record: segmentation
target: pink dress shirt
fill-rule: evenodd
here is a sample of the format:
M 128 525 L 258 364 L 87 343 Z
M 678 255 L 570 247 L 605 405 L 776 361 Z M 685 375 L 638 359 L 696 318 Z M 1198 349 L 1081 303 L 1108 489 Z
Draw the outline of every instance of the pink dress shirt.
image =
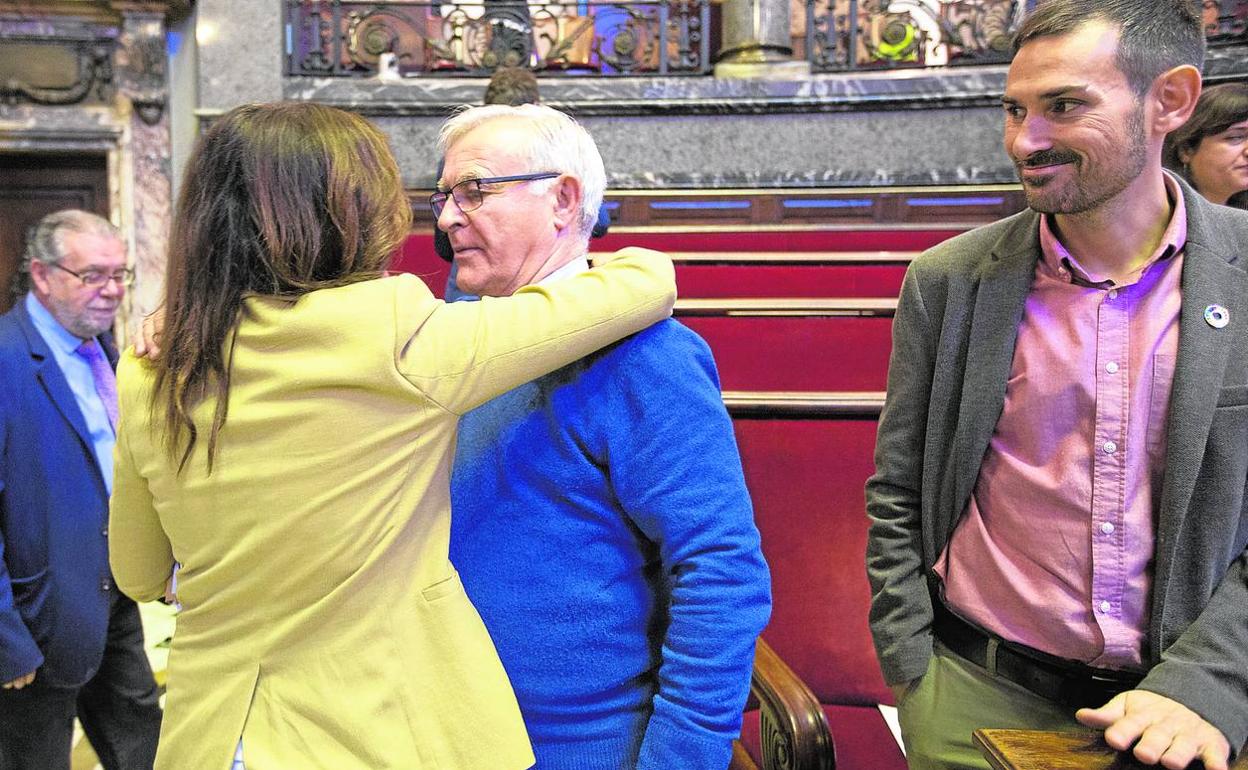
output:
M 1045 216 L 1040 225 L 1041 256 L 1025 305 L 1002 410 L 967 508 L 935 568 L 944 583 L 946 601 L 959 615 L 1002 637 L 1054 655 L 1106 668 L 1139 668 L 1148 623 L 1155 525 L 1164 464 L 1168 408 L 1178 337 L 1181 268 L 1186 234 L 1186 215 L 1181 192 L 1169 177 L 1166 181 L 1174 212 L 1157 251 L 1140 271 L 1119 284 L 1086 272 L 1055 237 Z

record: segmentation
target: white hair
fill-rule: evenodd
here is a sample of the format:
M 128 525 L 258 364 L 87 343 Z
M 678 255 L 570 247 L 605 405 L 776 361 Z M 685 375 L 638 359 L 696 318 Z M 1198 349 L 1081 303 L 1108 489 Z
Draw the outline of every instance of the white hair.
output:
M 579 226 L 580 234 L 587 238 L 595 224 L 606 186 L 606 179 L 603 161 L 594 141 L 586 129 L 566 114 L 540 104 L 513 105 L 488 105 L 463 108 L 444 123 L 437 138 L 437 150 L 443 158 L 452 146 L 470 132 L 488 122 L 499 120 L 526 124 L 530 138 L 527 148 L 517 148 L 521 157 L 526 158 L 530 172 L 556 171 L 576 178 L 580 181 L 582 196 Z
M 27 234 L 26 251 L 24 255 L 27 269 L 30 261 L 38 261 L 48 264 L 59 264 L 67 254 L 65 238 L 69 233 L 87 234 L 121 239 L 119 229 L 106 219 L 92 212 L 75 209 L 65 209 L 46 215 L 30 228 Z

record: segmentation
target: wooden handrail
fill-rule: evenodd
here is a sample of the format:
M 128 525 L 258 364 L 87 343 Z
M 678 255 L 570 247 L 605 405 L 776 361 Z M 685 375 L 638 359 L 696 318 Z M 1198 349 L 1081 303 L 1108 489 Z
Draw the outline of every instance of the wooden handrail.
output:
M 848 316 L 891 317 L 896 312 L 897 298 L 785 298 L 725 298 L 721 299 L 705 298 L 677 299 L 673 313 L 678 316 Z
M 725 405 L 733 416 L 768 416 L 871 417 L 878 416 L 883 407 L 885 392 L 814 392 L 792 391 L 724 391 L 722 395 Z
M 763 770 L 835 770 L 836 764 L 834 747 L 826 716 L 818 699 L 806 685 L 761 637 L 757 643 L 751 685 L 751 690 L 760 703 L 761 739 L 763 758 Z

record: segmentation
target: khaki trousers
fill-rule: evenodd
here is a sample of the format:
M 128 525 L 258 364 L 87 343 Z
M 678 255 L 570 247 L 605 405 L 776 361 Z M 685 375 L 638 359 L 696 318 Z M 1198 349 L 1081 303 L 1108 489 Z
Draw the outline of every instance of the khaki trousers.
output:
M 954 654 L 937 641 L 926 673 L 903 694 L 898 704 L 900 725 L 910 770 L 988 770 L 989 765 L 971 742 L 972 731 L 982 728 L 1005 728 L 1051 730 L 1086 730 L 1073 719 L 1075 710 L 1049 701 Z

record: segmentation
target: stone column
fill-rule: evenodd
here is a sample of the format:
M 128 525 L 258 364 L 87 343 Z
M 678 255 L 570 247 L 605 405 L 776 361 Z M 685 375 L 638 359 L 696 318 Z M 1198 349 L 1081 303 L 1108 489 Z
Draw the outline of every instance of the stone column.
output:
M 811 73 L 808 62 L 793 60 L 790 42 L 790 0 L 724 0 L 722 7 L 723 43 L 715 69 L 715 77 L 756 78 L 778 78 L 799 77 Z
M 128 140 L 119 162 L 123 167 L 116 176 L 131 187 L 120 197 L 132 208 L 125 220 L 133 223 L 134 266 L 137 281 L 128 296 L 128 326 L 160 304 L 163 292 L 169 229 L 172 217 L 171 144 L 169 128 L 165 4 L 154 2 L 125 2 L 114 0 L 112 7 L 121 14 L 122 20 L 116 58 L 115 75 L 118 88 L 117 112 L 126 124 Z

